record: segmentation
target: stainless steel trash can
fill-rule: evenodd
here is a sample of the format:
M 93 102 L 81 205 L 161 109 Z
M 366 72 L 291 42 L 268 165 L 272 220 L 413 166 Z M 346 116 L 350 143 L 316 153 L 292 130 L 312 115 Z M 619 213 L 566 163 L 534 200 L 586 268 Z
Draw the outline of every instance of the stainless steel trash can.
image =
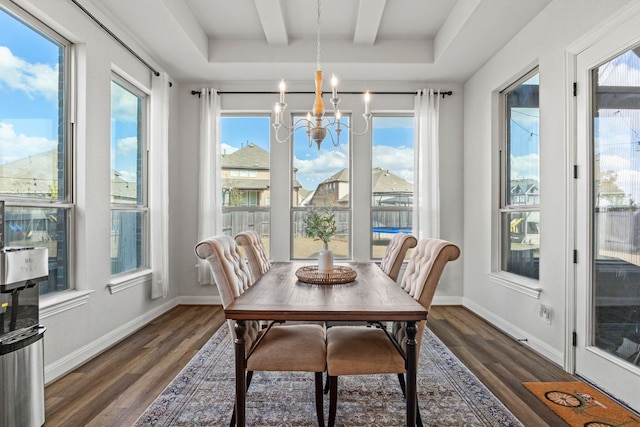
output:
M 44 370 L 43 339 L 45 328 L 40 326 L 36 326 L 13 332 L 0 337 L 0 427 L 41 427 L 45 421 L 44 392 Z

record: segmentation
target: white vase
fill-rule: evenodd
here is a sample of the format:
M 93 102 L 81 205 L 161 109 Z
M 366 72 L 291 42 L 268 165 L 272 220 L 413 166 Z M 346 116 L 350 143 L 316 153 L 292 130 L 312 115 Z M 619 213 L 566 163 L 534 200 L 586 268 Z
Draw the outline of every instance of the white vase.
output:
M 323 243 L 323 249 L 319 252 L 318 261 L 318 273 L 331 273 L 333 270 L 333 253 L 328 248 L 328 243 Z

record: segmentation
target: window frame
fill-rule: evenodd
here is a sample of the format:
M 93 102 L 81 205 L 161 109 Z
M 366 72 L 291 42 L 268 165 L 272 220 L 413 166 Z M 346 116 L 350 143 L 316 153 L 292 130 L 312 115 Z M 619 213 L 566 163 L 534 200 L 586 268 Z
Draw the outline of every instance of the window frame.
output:
M 509 119 L 507 97 L 511 92 L 536 75 L 540 76 L 539 66 L 535 66 L 515 80 L 499 92 L 499 118 L 500 122 L 499 145 L 498 151 L 499 155 L 499 189 L 496 225 L 497 248 L 496 252 L 494 273 L 503 276 L 498 280 L 510 282 L 508 286 L 515 285 L 522 285 L 534 291 L 535 296 L 539 292 L 538 279 L 507 270 L 503 257 L 504 244 L 505 236 L 503 232 L 503 215 L 518 212 L 537 212 L 540 216 L 540 202 L 538 193 L 536 204 L 514 204 L 509 195 L 511 190 L 510 167 L 510 148 Z M 538 157 L 538 172 L 540 169 L 540 157 Z M 541 244 L 538 241 L 538 257 Z M 538 131 L 540 127 L 540 115 L 538 121 Z M 538 142 L 538 153 L 540 149 L 540 142 Z M 538 177 L 538 188 L 540 187 L 539 176 Z M 540 106 L 538 102 L 538 110 L 540 113 Z M 523 293 L 529 293 L 528 289 Z
M 64 161 L 64 189 L 62 198 L 44 200 L 37 198 L 21 196 L 2 195 L 5 205 L 5 210 L 9 208 L 34 208 L 38 209 L 53 208 L 65 211 L 66 223 L 64 239 L 65 245 L 64 266 L 66 281 L 64 288 L 44 294 L 40 293 L 40 300 L 59 299 L 61 294 L 77 289 L 75 278 L 75 215 L 76 211 L 74 197 L 75 193 L 74 182 L 75 173 L 73 160 L 75 149 L 74 143 L 75 129 L 75 111 L 74 107 L 76 94 L 75 87 L 75 61 L 76 49 L 72 42 L 31 14 L 14 3 L 0 2 L 0 10 L 18 21 L 33 31 L 59 45 L 63 53 L 63 59 L 57 63 L 63 67 L 62 78 L 62 87 L 58 95 L 59 115 L 63 117 L 58 121 L 62 127 L 62 136 L 58 140 L 58 144 L 64 143 L 64 153 L 62 157 Z
M 139 186 L 142 191 L 141 201 L 134 204 L 114 203 L 112 199 L 110 202 L 110 219 L 114 212 L 135 211 L 143 214 L 143 226 L 142 230 L 143 238 L 142 261 L 140 266 L 134 269 L 116 273 L 111 273 L 111 278 L 113 283 L 119 279 L 133 276 L 151 269 L 151 230 L 150 225 L 151 223 L 149 201 L 149 161 L 150 109 L 151 97 L 150 93 L 142 89 L 139 85 L 124 77 L 116 71 L 112 70 L 111 75 L 110 84 L 116 84 L 141 99 L 141 103 L 138 127 L 140 132 L 141 145 L 142 169 L 141 178 L 144 182 Z M 111 120 L 113 117 L 113 105 L 111 105 Z M 112 189 L 110 185 L 110 200 L 112 198 Z M 110 166 L 113 159 L 110 156 Z M 110 255 L 112 249 L 110 244 Z M 111 137 L 108 142 L 111 144 Z

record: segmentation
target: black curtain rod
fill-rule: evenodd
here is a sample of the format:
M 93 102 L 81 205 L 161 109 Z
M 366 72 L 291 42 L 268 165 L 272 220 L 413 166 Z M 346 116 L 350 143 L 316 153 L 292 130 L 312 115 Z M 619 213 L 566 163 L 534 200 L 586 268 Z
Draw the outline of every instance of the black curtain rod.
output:
M 103 24 L 92 14 L 86 9 L 76 0 L 70 0 L 101 28 L 129 52 L 148 68 L 155 76 L 159 76 L 161 74 L 134 51 L 124 42 Z M 171 82 L 169 86 L 172 86 Z
M 273 91 L 230 91 L 220 91 L 218 92 L 220 95 L 227 94 L 278 94 L 281 92 Z M 412 92 L 370 92 L 371 95 L 413 95 L 417 94 L 417 90 Z M 286 92 L 286 94 L 315 94 L 315 92 L 305 91 L 294 91 L 290 92 Z M 446 96 L 450 96 L 454 93 L 450 90 L 446 91 L 439 91 L 439 93 L 443 98 Z M 363 94 L 363 92 L 339 92 L 339 94 Z M 198 95 L 200 98 L 201 91 L 192 90 L 191 93 L 193 95 Z

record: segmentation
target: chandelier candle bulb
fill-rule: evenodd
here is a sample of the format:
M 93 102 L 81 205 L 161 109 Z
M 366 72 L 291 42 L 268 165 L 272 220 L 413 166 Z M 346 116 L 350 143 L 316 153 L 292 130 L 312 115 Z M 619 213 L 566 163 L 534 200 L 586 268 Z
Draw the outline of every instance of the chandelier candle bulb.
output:
M 370 114 L 370 108 L 369 104 L 370 100 L 370 93 L 367 91 L 364 96 L 365 106 L 365 114 Z
M 284 103 L 285 98 L 285 94 L 286 86 L 284 80 L 285 79 L 282 79 L 279 86 L 280 92 L 280 103 Z
M 280 118 L 281 108 L 279 103 L 276 103 L 274 109 L 274 122 L 277 126 L 280 122 Z
M 337 79 L 335 75 L 336 74 L 332 74 L 331 82 L 332 88 L 332 97 L 333 99 L 337 99 Z

